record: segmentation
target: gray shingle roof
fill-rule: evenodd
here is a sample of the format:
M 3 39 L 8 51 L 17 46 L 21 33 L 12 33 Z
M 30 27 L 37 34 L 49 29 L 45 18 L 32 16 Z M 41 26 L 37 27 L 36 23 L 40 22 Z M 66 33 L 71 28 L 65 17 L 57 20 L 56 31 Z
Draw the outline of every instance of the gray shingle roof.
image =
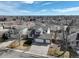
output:
M 52 34 L 44 34 L 42 35 L 41 35 L 37 38 L 42 39 L 49 39 L 47 40 L 52 39 Z

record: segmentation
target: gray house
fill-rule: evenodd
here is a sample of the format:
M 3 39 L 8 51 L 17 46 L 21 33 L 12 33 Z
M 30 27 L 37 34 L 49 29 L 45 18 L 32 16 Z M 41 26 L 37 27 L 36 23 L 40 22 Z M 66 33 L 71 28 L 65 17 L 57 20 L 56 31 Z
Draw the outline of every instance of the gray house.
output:
M 48 28 L 46 27 L 40 26 L 36 26 L 34 27 L 30 30 L 28 34 L 28 38 L 33 38 L 33 42 L 43 44 L 49 44 L 51 39 L 52 39 L 52 35 L 50 33 L 48 34 L 47 32 Z
M 68 42 L 71 44 L 68 44 L 74 48 L 79 49 L 79 32 L 75 32 L 77 33 L 74 33 L 68 36 Z

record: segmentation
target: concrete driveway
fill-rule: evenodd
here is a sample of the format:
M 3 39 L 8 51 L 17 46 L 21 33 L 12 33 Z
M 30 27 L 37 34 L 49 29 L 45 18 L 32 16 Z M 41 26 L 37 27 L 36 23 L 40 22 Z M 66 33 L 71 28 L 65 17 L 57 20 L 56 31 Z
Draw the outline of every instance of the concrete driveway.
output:
M 35 54 L 43 56 L 44 54 L 46 56 L 48 52 L 49 46 L 49 45 L 42 44 L 36 43 L 38 44 L 32 43 L 32 45 L 30 49 L 30 52 Z

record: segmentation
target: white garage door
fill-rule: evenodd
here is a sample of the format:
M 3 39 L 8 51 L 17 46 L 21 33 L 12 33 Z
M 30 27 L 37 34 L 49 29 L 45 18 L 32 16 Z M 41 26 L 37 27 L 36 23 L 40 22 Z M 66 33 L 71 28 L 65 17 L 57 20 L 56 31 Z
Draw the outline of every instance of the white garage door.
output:
M 35 42 L 38 42 L 43 43 L 43 39 L 35 39 Z
M 46 40 L 46 43 L 50 43 L 50 40 Z

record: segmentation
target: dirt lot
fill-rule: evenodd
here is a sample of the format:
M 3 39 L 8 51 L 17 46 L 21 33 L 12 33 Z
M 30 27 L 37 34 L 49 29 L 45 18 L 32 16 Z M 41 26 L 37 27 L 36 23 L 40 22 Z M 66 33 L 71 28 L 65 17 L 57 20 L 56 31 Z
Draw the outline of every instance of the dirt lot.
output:
M 69 52 L 68 51 L 64 52 L 65 51 L 60 51 L 60 47 L 57 47 L 55 44 L 54 47 L 50 47 L 48 51 L 48 55 L 53 56 L 66 58 L 69 58 Z
M 29 50 L 31 46 L 26 44 L 24 45 L 25 40 L 21 40 L 20 42 L 16 40 L 17 41 L 15 41 L 8 46 L 8 48 L 17 49 L 28 51 Z

